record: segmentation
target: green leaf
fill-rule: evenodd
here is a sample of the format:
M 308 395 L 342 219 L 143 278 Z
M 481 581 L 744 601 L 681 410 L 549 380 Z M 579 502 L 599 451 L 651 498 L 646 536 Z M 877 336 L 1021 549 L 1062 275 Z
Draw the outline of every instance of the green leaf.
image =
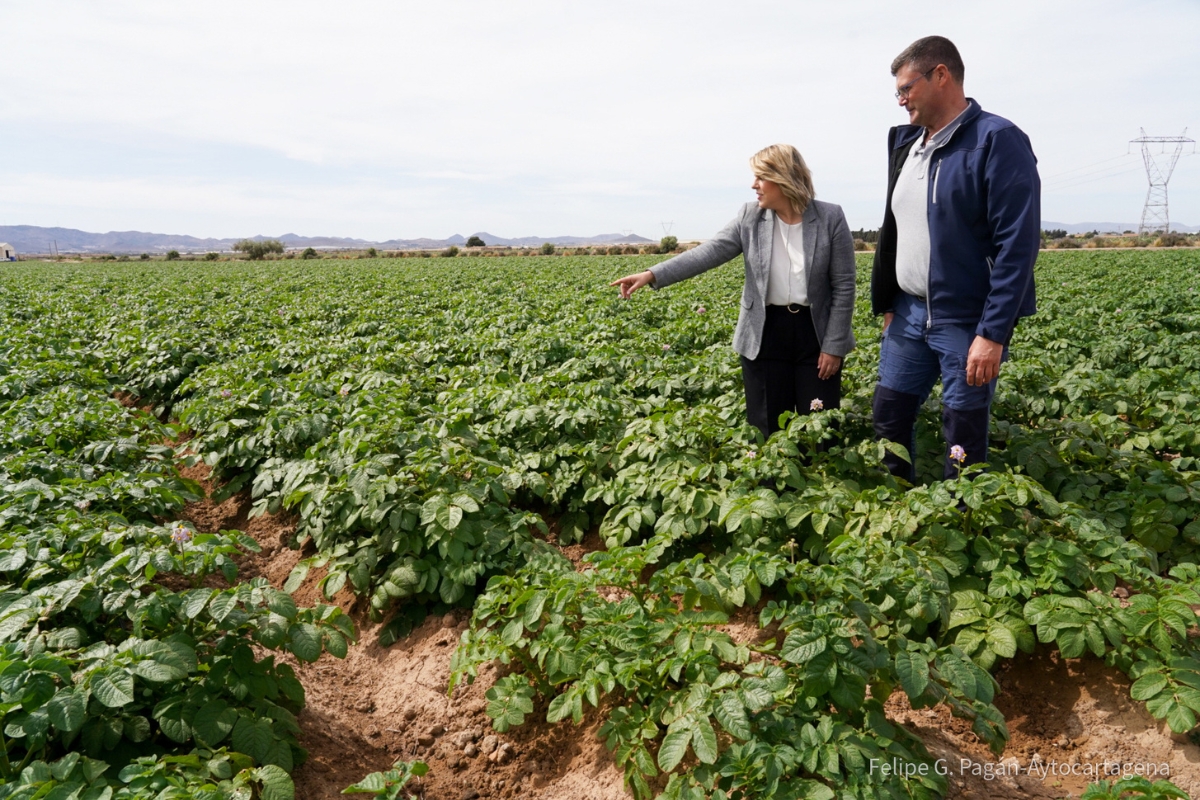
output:
M 298 609 L 296 603 L 290 595 L 284 592 L 278 591 L 273 591 L 269 593 L 267 605 L 269 609 L 274 613 L 279 615 L 293 622 L 298 614 Z
M 709 764 L 715 763 L 718 755 L 716 734 L 711 723 L 707 717 L 700 717 L 695 720 L 692 731 L 692 746 L 697 757 L 702 763 Z
M 991 650 L 1001 657 L 1006 658 L 1013 658 L 1017 651 L 1017 644 L 1016 637 L 1003 623 L 994 620 L 988 625 L 986 639 Z
M 295 788 L 292 780 L 288 773 L 278 766 L 269 764 L 255 769 L 255 775 L 262 783 L 261 800 L 295 800 Z
M 315 625 L 308 623 L 301 623 L 290 626 L 288 633 L 288 648 L 299 660 L 307 662 L 314 662 L 319 659 L 322 651 L 322 633 Z
M 227 618 L 230 612 L 236 607 L 237 603 L 236 595 L 231 591 L 227 592 L 219 592 L 212 599 L 208 606 L 209 616 L 218 622 L 220 622 Z
M 1168 723 L 1171 729 L 1174 733 L 1187 733 L 1196 727 L 1197 721 L 1195 712 L 1186 706 L 1178 702 L 1172 702 L 1167 712 L 1166 717 Z
M 83 692 L 74 689 L 69 686 L 59 690 L 47 704 L 47 709 L 51 723 L 60 731 L 66 733 L 74 733 L 81 728 L 86 718 L 86 699 Z
M 1056 640 L 1062 656 L 1066 658 L 1075 658 L 1081 656 L 1086 648 L 1087 642 L 1084 632 L 1081 628 L 1067 628 L 1059 631 Z
M 100 703 L 111 708 L 119 708 L 133 702 L 134 698 L 134 683 L 133 676 L 127 671 L 123 669 L 101 669 L 91 675 L 90 688 L 92 694 Z
M 225 700 L 215 699 L 210 701 L 200 708 L 192 719 L 192 725 L 196 738 L 205 745 L 211 748 L 215 747 L 230 734 L 238 720 L 238 715 L 235 709 L 229 707 Z
M 692 739 L 691 727 L 679 726 L 668 731 L 659 748 L 657 761 L 659 768 L 668 773 L 677 766 L 686 754 L 688 746 Z
M 215 590 L 209 589 L 199 589 L 188 591 L 182 594 L 183 598 L 183 602 L 181 609 L 188 619 L 195 619 L 203 611 L 209 600 L 215 594 Z
M 153 714 L 163 732 L 173 741 L 181 743 L 187 742 L 192 736 L 192 729 L 189 723 L 193 710 L 186 705 L 181 697 L 174 697 L 160 703 L 155 709 Z
M 1160 693 L 1168 685 L 1168 679 L 1164 674 L 1157 672 L 1152 672 L 1141 677 L 1133 683 L 1130 692 L 1133 699 L 1141 701 L 1147 701 Z
M 827 644 L 826 639 L 823 635 L 812 632 L 802 632 L 794 631 L 788 635 L 779 653 L 782 658 L 792 663 L 803 664 L 825 651 Z
M 720 725 L 731 735 L 738 739 L 747 740 L 751 738 L 753 734 L 745 708 L 739 697 L 735 693 L 729 692 L 721 695 L 714 706 L 714 715 Z
M 914 700 L 924 693 L 929 683 L 929 671 L 927 659 L 922 654 L 905 651 L 900 651 L 895 658 L 895 668 L 901 684 L 909 698 Z
M 256 720 L 249 716 L 242 714 L 233 729 L 231 743 L 234 749 L 252 757 L 257 762 L 262 763 L 266 758 L 275 739 L 270 723 L 265 720 Z
M 383 773 L 379 772 L 375 772 L 368 775 L 358 782 L 342 790 L 342 794 L 351 794 L 366 793 L 379 795 L 384 792 L 388 787 L 388 783 Z

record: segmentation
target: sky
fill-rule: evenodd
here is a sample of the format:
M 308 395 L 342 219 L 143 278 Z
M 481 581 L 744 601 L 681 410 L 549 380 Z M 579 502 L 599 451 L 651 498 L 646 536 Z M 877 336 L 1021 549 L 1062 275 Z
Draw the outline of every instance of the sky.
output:
M 908 118 L 895 102 L 890 62 L 910 41 L 934 33 L 954 40 L 966 64 L 965 89 L 987 110 L 1011 119 L 1031 137 L 1043 180 L 1043 220 L 1138 222 L 1148 187 L 1140 149 L 1128 143 L 1140 135 L 1200 134 L 1200 1 L 1023 0 L 945 3 L 935 7 L 873 0 L 690 2 L 408 2 L 160 2 L 45 1 L 0 3 L 0 30 L 4 30 L 0 140 L 0 225 L 58 226 L 92 231 L 135 230 L 220 238 L 291 233 L 381 240 L 489 232 L 502 237 L 636 233 L 646 237 L 707 238 L 754 198 L 747 158 L 771 142 L 794 143 L 812 169 L 818 197 L 842 206 L 852 229 L 879 227 L 886 184 L 886 133 Z M 1188 144 L 1170 181 L 1171 221 L 1200 226 L 1200 159 Z

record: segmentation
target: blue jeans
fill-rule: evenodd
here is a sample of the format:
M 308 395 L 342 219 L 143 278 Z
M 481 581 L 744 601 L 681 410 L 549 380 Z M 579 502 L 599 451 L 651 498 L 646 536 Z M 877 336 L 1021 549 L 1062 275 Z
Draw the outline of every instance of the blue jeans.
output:
M 892 390 L 918 396 L 923 404 L 940 376 L 943 386 L 943 405 L 958 410 L 971 410 L 990 407 L 996 384 L 994 380 L 982 386 L 968 386 L 966 372 L 967 354 L 976 334 L 974 326 L 945 324 L 927 327 L 927 309 L 924 301 L 902 292 L 897 299 L 893 322 L 884 333 L 880 351 L 879 385 Z M 1002 360 L 1008 359 L 1006 346 Z
M 994 395 L 996 380 L 979 387 L 967 384 L 966 365 L 969 348 L 976 336 L 974 326 L 945 324 L 929 326 L 926 302 L 903 292 L 897 296 L 893 321 L 884 334 L 881 346 L 878 383 L 874 403 L 875 435 L 905 444 L 911 457 L 915 456 L 915 423 L 919 407 L 927 398 L 939 377 L 943 385 L 943 426 L 947 448 L 944 471 L 951 478 L 960 464 L 949 460 L 949 448 L 956 444 L 966 451 L 965 464 L 986 461 L 990 405 Z M 915 481 L 915 468 L 898 460 L 888 464 L 894 473 Z M 1007 346 L 1001 359 L 1007 359 Z

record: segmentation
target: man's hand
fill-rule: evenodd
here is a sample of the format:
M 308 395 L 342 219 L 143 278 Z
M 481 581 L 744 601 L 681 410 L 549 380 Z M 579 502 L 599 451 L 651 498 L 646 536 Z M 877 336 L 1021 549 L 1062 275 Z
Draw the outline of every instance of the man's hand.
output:
M 883 312 L 883 332 L 887 330 L 892 322 L 894 317 L 894 312 Z
M 977 335 L 973 341 L 968 351 L 966 372 L 968 385 L 973 386 L 982 386 L 995 379 L 999 373 L 1004 346 L 998 343 Z
M 641 273 L 626 276 L 610 283 L 610 286 L 618 286 L 621 299 L 628 299 L 635 292 L 639 289 L 653 282 L 654 276 L 652 272 L 648 270 Z
M 827 380 L 835 376 L 841 367 L 843 361 L 842 357 L 823 352 L 820 352 L 818 360 L 818 377 L 823 380 Z

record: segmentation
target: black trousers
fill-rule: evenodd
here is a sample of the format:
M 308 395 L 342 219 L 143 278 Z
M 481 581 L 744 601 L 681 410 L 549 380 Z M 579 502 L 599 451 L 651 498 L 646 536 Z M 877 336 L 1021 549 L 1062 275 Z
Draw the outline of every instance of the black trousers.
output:
M 841 397 L 841 370 L 827 380 L 818 378 L 818 362 L 820 347 L 810 309 L 803 306 L 777 306 L 767 305 L 761 349 L 756 359 L 741 358 L 748 421 L 768 437 L 779 429 L 779 417 L 785 410 L 807 415 L 812 410 L 813 400 L 819 400 L 824 409 L 839 408 Z

